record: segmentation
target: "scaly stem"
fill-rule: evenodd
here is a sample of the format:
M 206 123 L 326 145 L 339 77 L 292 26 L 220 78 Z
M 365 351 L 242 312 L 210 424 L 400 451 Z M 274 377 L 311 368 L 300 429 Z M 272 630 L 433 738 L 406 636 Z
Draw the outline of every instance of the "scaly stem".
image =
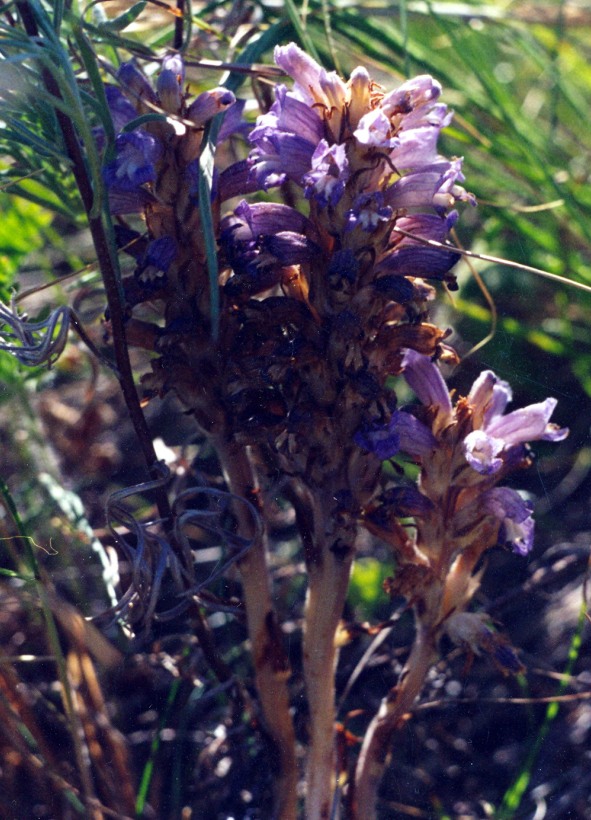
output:
M 306 776 L 306 820 L 318 820 L 330 817 L 336 782 L 336 769 L 334 743 L 335 704 L 335 686 L 334 679 L 338 652 L 335 643 L 335 635 L 343 612 L 354 554 L 354 545 L 349 543 L 347 551 L 330 549 L 336 542 L 334 538 L 327 540 L 322 511 L 318 503 L 315 518 L 315 542 L 313 550 L 307 557 L 309 584 L 305 615 L 305 628 L 303 644 L 303 664 L 309 710 L 309 720 L 310 732 Z
M 335 635 L 342 613 L 347 592 L 352 560 L 342 561 L 327 554 L 326 567 L 310 574 L 306 611 L 303 650 L 304 672 L 309 710 L 310 733 L 307 766 L 306 820 L 318 820 L 330 817 L 336 779 L 336 770 L 334 748 L 335 696 L 334 677 L 338 652 L 335 643 Z
M 288 690 L 289 664 L 282 643 L 282 634 L 274 611 L 264 537 L 258 537 L 239 564 L 255 673 L 255 680 L 266 729 L 272 741 L 277 759 L 277 772 L 275 786 L 275 811 L 273 816 L 282 820 L 295 820 L 297 812 L 297 798 L 296 791 L 298 776 L 295 748 L 295 733 L 289 709 L 289 694 Z M 253 468 L 245 448 L 219 436 L 213 440 L 224 471 L 229 488 L 233 493 L 256 503 L 254 492 L 257 486 Z M 254 523 L 245 506 L 241 504 L 235 507 L 240 533 L 245 537 L 255 537 Z
M 433 626 L 419 622 L 412 650 L 402 674 L 400 682 L 383 700 L 378 713 L 374 717 L 365 735 L 357 766 L 355 783 L 353 819 L 373 820 L 376 816 L 376 807 L 379 784 L 390 755 L 392 736 L 401 726 L 405 716 L 422 690 L 427 673 L 437 657 Z

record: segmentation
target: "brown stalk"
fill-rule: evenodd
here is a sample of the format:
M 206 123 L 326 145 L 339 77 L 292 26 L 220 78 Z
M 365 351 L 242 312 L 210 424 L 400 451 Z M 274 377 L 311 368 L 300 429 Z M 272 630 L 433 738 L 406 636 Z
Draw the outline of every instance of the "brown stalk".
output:
M 254 522 L 245 505 L 239 504 L 234 507 L 240 534 L 248 538 L 255 538 L 253 545 L 239 564 L 257 689 L 265 726 L 272 743 L 277 761 L 274 795 L 274 816 L 280 820 L 295 820 L 297 813 L 297 793 L 298 772 L 295 750 L 295 733 L 289 709 L 289 693 L 287 683 L 290 673 L 288 660 L 283 647 L 282 635 L 273 606 L 264 534 L 256 538 Z M 246 448 L 220 436 L 213 440 L 229 489 L 236 495 L 249 500 L 256 505 L 257 480 Z
M 429 623 L 419 622 L 412 650 L 401 676 L 400 682 L 383 700 L 379 710 L 372 720 L 365 735 L 357 765 L 351 816 L 354 820 L 374 820 L 379 786 L 386 766 L 391 755 L 392 737 L 403 724 L 406 716 L 422 689 L 427 673 L 437 658 L 437 652 L 433 625 Z
M 336 781 L 335 730 L 335 672 L 338 655 L 335 636 L 343 612 L 354 555 L 354 545 L 350 543 L 342 550 L 330 549 L 337 542 L 333 533 L 327 538 L 328 526 L 326 511 L 332 509 L 328 499 L 318 498 L 315 509 L 313 560 L 308 560 L 308 591 L 306 604 L 303 646 L 303 662 L 309 713 L 309 735 L 306 777 L 306 820 L 318 820 L 331 817 Z

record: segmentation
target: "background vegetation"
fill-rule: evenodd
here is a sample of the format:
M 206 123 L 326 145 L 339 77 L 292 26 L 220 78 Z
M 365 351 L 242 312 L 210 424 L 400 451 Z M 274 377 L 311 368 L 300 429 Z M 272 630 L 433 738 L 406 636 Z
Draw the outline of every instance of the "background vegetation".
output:
M 591 286 L 591 6 L 565 2 L 309 2 L 302 5 L 252 1 L 185 4 L 184 36 L 193 65 L 188 76 L 195 91 L 219 84 L 221 71 L 207 61 L 271 63 L 273 44 L 294 39 L 345 75 L 362 63 L 388 88 L 416 73 L 433 73 L 456 117 L 446 132 L 442 152 L 463 156 L 467 188 L 475 193 L 479 207 L 463 209 L 457 241 L 472 252 L 502 260 L 464 259 L 457 268 L 461 289 L 440 304 L 438 318 L 454 329 L 453 343 L 466 358 L 451 382 L 461 388 L 488 366 L 513 384 L 517 406 L 554 396 L 560 401 L 554 419 L 572 433 L 552 454 L 537 446 L 538 461 L 520 485 L 537 498 L 537 546 L 527 562 L 499 551 L 490 558 L 480 603 L 504 624 L 528 668 L 527 676 L 509 682 L 487 661 L 476 658 L 470 670 L 452 652 L 431 678 L 423 703 L 405 730 L 382 794 L 383 817 L 586 817 L 591 813 L 589 633 L 584 584 L 589 548 L 591 365 L 591 295 L 572 283 Z M 268 817 L 268 761 L 248 688 L 213 673 L 182 617 L 138 636 L 83 620 L 110 607 L 116 576 L 113 545 L 105 528 L 104 505 L 109 493 L 146 479 L 116 384 L 74 338 L 53 370 L 20 367 L 8 354 L 0 353 L 0 559 L 0 814 L 9 819 L 94 816 L 99 817 Z M 0 66 L 0 189 L 0 290 L 5 301 L 14 291 L 30 316 L 42 316 L 59 303 L 74 304 L 95 344 L 102 346 L 104 297 L 78 195 L 55 140 L 42 96 L 17 96 L 26 65 L 9 59 Z M 348 615 L 354 625 L 339 668 L 344 742 L 355 754 L 355 710 L 376 706 L 401 667 L 409 630 L 403 613 L 370 657 L 368 627 L 393 615 L 380 583 L 389 572 L 386 557 L 363 555 L 353 577 Z M 48 6 L 80 77 L 80 45 L 72 35 L 80 24 L 103 62 L 157 54 L 170 45 L 178 16 L 168 3 L 97 3 L 78 9 L 56 1 Z M 150 426 L 179 481 L 187 471 L 215 472 L 210 453 L 169 404 L 148 406 Z M 293 612 L 290 649 L 298 692 L 298 619 L 303 590 L 287 511 L 277 507 L 276 591 L 283 612 Z M 229 615 L 219 611 L 208 616 L 219 656 L 235 676 L 249 676 L 244 627 Z M 4 38 L 13 37 L 18 8 L 3 2 Z M 239 593 L 232 577 L 215 590 L 228 598 Z M 81 102 L 91 127 L 101 119 L 85 97 Z M 512 262 L 555 274 L 551 281 Z M 137 504 L 149 512 L 149 499 L 139 494 Z M 265 94 L 264 80 L 254 78 L 256 92 Z M 252 96 L 249 76 L 239 93 Z M 306 714 L 295 714 L 303 733 Z

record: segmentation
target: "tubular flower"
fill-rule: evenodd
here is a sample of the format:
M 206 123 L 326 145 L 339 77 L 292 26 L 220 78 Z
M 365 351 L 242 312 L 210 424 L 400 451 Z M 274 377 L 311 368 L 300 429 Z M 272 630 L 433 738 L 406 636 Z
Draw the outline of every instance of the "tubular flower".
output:
M 468 401 L 474 409 L 475 416 L 481 418 L 480 427 L 466 436 L 464 443 L 465 456 L 471 467 L 483 475 L 497 472 L 503 466 L 503 454 L 527 442 L 536 440 L 561 441 L 567 436 L 568 431 L 548 422 L 558 402 L 553 398 L 549 398 L 542 402 L 503 415 L 505 408 L 512 398 L 512 393 L 508 384 L 500 380 L 490 371 L 485 371 L 478 378 L 468 396 Z

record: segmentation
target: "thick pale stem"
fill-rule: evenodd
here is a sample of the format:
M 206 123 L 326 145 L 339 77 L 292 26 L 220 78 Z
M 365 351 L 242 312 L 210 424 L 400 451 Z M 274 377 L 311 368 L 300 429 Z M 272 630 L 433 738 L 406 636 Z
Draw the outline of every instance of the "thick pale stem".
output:
M 355 785 L 353 817 L 365 820 L 373 820 L 376 816 L 376 806 L 379 785 L 390 755 L 391 741 L 393 735 L 401 725 L 403 719 L 422 690 L 427 673 L 437 657 L 436 645 L 431 627 L 419 623 L 414 643 L 399 685 L 383 700 L 379 711 L 372 721 L 365 735 L 357 765 Z
M 249 637 L 251 642 L 256 684 L 266 729 L 274 745 L 277 763 L 277 772 L 275 784 L 275 817 L 281 820 L 295 820 L 297 813 L 297 801 L 296 790 L 298 778 L 294 730 L 289 708 L 289 694 L 287 685 L 289 667 L 282 643 L 282 635 L 274 611 L 264 538 L 258 538 L 239 564 L 246 612 Z M 214 441 L 230 489 L 234 494 L 252 500 L 256 489 L 256 480 L 245 448 L 226 441 Z M 241 535 L 248 537 L 254 536 L 254 523 L 245 506 L 241 504 L 235 508 Z
M 319 554 L 317 564 L 309 566 L 309 586 L 305 617 L 305 630 L 303 646 L 303 661 L 309 711 L 310 734 L 307 765 L 306 820 L 317 820 L 330 817 L 336 779 L 336 771 L 334 745 L 335 697 L 334 675 L 337 658 L 335 635 L 342 613 L 347 592 L 353 555 L 353 550 L 345 557 L 334 555 L 325 545 Z

